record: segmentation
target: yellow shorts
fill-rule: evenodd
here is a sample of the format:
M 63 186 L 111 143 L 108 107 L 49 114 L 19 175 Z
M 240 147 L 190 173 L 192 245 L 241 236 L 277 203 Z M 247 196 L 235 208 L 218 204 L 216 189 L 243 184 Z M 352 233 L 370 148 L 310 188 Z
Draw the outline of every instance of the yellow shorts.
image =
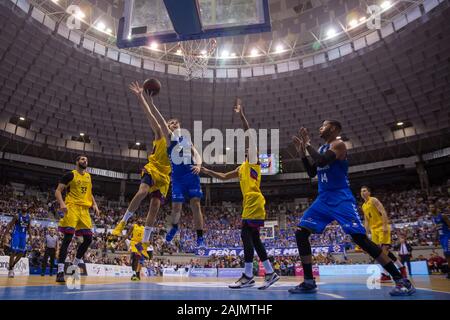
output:
M 244 198 L 243 204 L 242 219 L 249 220 L 264 220 L 266 215 L 265 206 L 265 200 L 262 194 L 254 192 L 256 193 L 250 193 L 245 195 Z
M 88 207 L 71 204 L 67 204 L 67 212 L 63 218 L 59 222 L 59 231 L 66 233 L 75 233 L 78 235 L 88 234 L 92 234 L 92 223 Z
M 144 183 L 150 186 L 149 192 L 153 197 L 157 197 L 161 198 L 161 202 L 165 200 L 170 186 L 170 177 L 162 174 L 157 173 L 154 171 L 150 172 L 144 168 L 141 175 L 141 183 Z
M 136 249 L 136 244 L 140 242 L 134 241 L 130 241 L 130 245 L 129 250 L 133 253 L 138 254 L 136 255 L 141 255 L 141 254 L 137 248 Z
M 372 239 L 371 239 L 375 244 L 380 245 L 390 245 L 391 243 L 391 229 L 392 228 L 388 227 L 388 232 L 385 233 L 381 228 L 379 229 L 372 229 L 371 231 Z

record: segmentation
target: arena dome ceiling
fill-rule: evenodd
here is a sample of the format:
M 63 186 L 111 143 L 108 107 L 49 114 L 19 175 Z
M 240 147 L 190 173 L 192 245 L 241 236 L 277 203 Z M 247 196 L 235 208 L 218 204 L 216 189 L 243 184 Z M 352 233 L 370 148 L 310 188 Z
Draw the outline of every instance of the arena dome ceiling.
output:
M 131 146 L 139 141 L 150 148 L 151 131 L 133 96 L 126 88 L 131 81 L 159 77 L 164 88 L 155 101 L 166 117 L 179 117 L 186 128 L 192 129 L 193 120 L 203 120 L 203 128 L 217 128 L 222 131 L 228 128 L 236 128 L 239 124 L 231 118 L 231 103 L 237 94 L 246 102 L 248 119 L 255 128 L 278 128 L 285 170 L 291 172 L 302 170 L 300 163 L 293 160 L 291 137 L 301 124 L 313 130 L 326 118 L 335 118 L 341 121 L 344 127 L 342 138 L 346 140 L 354 163 L 366 163 L 437 150 L 449 146 L 450 129 L 450 43 L 449 6 L 447 1 L 434 11 L 374 45 L 354 52 L 339 60 L 274 75 L 235 79 L 205 79 L 189 82 L 170 74 L 151 71 L 107 58 L 88 49 L 56 31 L 44 17 L 40 23 L 32 10 L 19 11 L 1 3 L 0 54 L 1 109 L 0 126 L 0 142 L 4 151 L 70 161 L 73 154 L 82 151 L 102 160 L 98 167 L 136 171 L 137 163 L 145 161 L 146 153 Z M 316 137 L 313 144 L 320 144 Z
M 368 19 L 375 16 L 375 11 L 380 16 L 382 25 L 392 21 L 397 17 L 420 6 L 425 1 L 415 1 L 355 0 L 269 0 L 269 4 L 272 27 L 272 32 L 239 36 L 218 38 L 217 50 L 208 63 L 210 67 L 241 66 L 266 64 L 300 58 L 316 53 L 325 52 L 342 44 L 367 34 L 373 31 L 369 27 Z M 52 17 L 57 23 L 66 22 L 74 12 L 72 6 L 76 5 L 81 9 L 73 15 L 81 22 L 78 30 L 86 37 L 91 38 L 107 46 L 115 46 L 118 23 L 124 12 L 124 0 L 82 0 L 78 1 L 64 0 L 31 0 L 30 3 Z M 177 43 L 158 44 L 150 42 L 147 46 L 129 49 L 132 54 L 175 65 L 184 63 Z M 378 6 L 380 11 L 371 10 L 372 14 L 368 13 L 368 8 L 373 5 Z M 202 0 L 206 1 L 221 1 L 219 0 Z M 224 4 L 228 2 L 221 0 Z

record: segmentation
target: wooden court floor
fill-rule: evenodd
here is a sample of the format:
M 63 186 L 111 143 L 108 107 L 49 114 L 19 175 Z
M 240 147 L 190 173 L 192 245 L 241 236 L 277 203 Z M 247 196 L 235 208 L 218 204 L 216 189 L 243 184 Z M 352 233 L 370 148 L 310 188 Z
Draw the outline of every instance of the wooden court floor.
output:
M 55 277 L 32 275 L 34 276 L 19 276 L 12 279 L 0 275 L 0 300 L 127 300 L 131 299 L 146 300 L 262 300 L 270 299 L 275 300 L 380 300 L 402 299 L 423 300 L 450 300 L 450 281 L 443 276 L 438 275 L 428 276 L 416 276 L 411 278 L 417 289 L 416 295 L 405 297 L 392 297 L 388 294 L 394 284 L 383 284 L 370 290 L 367 285 L 367 277 L 353 276 L 323 276 L 316 279 L 319 286 L 319 293 L 307 295 L 290 295 L 287 290 L 301 282 L 302 278 L 298 277 L 285 277 L 265 291 L 257 290 L 257 286 L 262 283 L 262 278 L 257 278 L 255 287 L 236 290 L 227 288 L 235 279 L 228 278 L 195 278 L 157 277 L 145 278 L 138 282 L 134 282 L 127 278 L 121 277 L 81 277 L 79 288 L 55 283 Z

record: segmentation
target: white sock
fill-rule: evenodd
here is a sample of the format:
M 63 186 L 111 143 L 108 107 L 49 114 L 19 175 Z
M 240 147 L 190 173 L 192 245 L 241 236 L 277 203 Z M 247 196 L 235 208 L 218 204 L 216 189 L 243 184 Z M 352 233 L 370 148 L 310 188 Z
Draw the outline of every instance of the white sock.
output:
M 152 233 L 154 230 L 154 228 L 152 227 L 148 227 L 146 226 L 144 230 L 143 242 L 149 242 L 150 237 Z
M 73 260 L 73 265 L 78 266 L 78 263 L 79 265 L 82 261 L 82 259 L 79 259 L 75 257 L 74 262 Z
M 245 263 L 245 269 L 244 273 L 247 277 L 252 278 L 253 276 L 253 263 L 249 262 L 251 263 Z
M 264 261 L 263 260 L 263 265 L 266 272 L 266 274 L 270 274 L 274 272 L 273 268 L 272 267 L 271 263 L 269 259 L 268 259 Z
M 132 217 L 134 213 L 127 210 L 122 219 L 122 222 L 123 220 L 126 224 L 128 220 L 130 220 L 128 219 Z
M 396 267 L 398 268 L 402 268 L 403 266 L 403 264 L 397 259 L 395 262 Z
M 63 272 L 64 272 L 64 264 L 62 263 L 58 263 L 58 273 Z

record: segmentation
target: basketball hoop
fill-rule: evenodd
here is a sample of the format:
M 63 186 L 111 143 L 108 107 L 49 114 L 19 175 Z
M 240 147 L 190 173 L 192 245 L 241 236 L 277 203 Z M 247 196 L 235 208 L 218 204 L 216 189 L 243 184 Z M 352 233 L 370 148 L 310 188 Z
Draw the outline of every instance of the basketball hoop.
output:
M 202 78 L 206 71 L 209 59 L 213 55 L 215 51 L 217 46 L 217 41 L 213 38 L 208 39 L 203 39 L 184 41 L 178 43 L 183 57 L 184 63 L 186 70 L 186 80 L 190 80 L 195 79 Z

